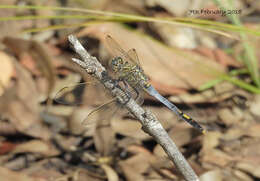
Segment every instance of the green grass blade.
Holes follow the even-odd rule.
[[[38,32],[52,30],[57,30],[71,28],[80,27],[84,27],[89,26],[95,24],[101,24],[105,22],[101,21],[92,21],[94,22],[90,21],[86,23],[71,24],[63,25],[54,25],[46,27],[38,28],[32,28],[24,30],[22,33],[27,33]]]
[[[260,35],[260,32],[250,29],[239,26],[225,24],[223,23],[218,23],[214,21],[204,20],[200,20],[188,18],[158,18],[150,17],[135,15],[127,14],[102,11],[88,9],[74,8],[57,7],[39,6],[24,6],[0,5],[0,8],[5,9],[11,8],[16,9],[45,9],[59,11],[77,12],[95,14],[95,15],[104,16],[109,16],[118,18],[118,20],[125,21],[147,22],[164,23],[175,25],[187,26],[193,28],[199,29],[216,33],[226,36],[228,36],[227,33],[222,32],[217,30],[221,30],[234,32],[238,32],[242,31],[251,34],[258,36]],[[233,37],[230,34],[229,37]]]
[[[260,87],[260,80],[258,67],[258,63],[257,59],[255,55],[255,51],[253,45],[252,47],[248,41],[248,38],[244,31],[240,31],[240,36],[242,40],[242,44],[244,48],[245,52],[245,57],[242,59],[244,63],[249,71],[251,77],[253,81],[258,88]],[[241,22],[239,18],[236,14],[228,14],[227,16],[233,23],[234,24],[240,27],[243,27]],[[214,0],[214,1],[221,9],[226,11],[226,8],[222,6],[222,2],[219,0]],[[229,8],[231,7],[232,9],[233,5],[233,1],[232,0],[228,0],[227,2],[229,6]]]
[[[223,79],[214,79],[216,80],[212,80],[204,84],[199,87],[199,91],[203,91],[209,89],[213,87],[217,84],[223,81]]]

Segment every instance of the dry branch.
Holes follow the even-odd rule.
[[[76,52],[81,58],[81,60],[74,58],[72,60],[84,69],[87,73],[91,75],[97,79],[111,92],[112,96],[116,97],[119,103],[120,103],[131,113],[139,120],[142,125],[142,129],[151,136],[162,146],[164,150],[172,161],[173,161],[177,168],[182,174],[187,181],[199,181],[198,176],[197,176],[176,146],[155,116],[149,111],[145,110],[136,103],[134,99],[133,99],[118,85],[117,81],[113,80],[108,74],[106,70],[100,63],[97,58],[90,55],[84,48],[80,43],[76,37],[72,35],[69,35],[68,38],[73,47]]]

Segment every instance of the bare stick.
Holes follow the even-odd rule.
[[[120,103],[131,113],[139,120],[142,125],[142,129],[151,136],[162,146],[164,150],[172,161],[173,161],[177,168],[182,174],[187,181],[199,181],[198,176],[197,176],[176,146],[155,116],[149,111],[147,109],[146,111],[141,107],[126,93],[123,90],[108,74],[106,70],[100,63],[97,58],[90,55],[84,48],[80,43],[76,37],[72,35],[69,35],[68,38],[73,47],[76,52],[81,58],[81,60],[74,58],[72,60],[84,69],[87,73],[91,75],[97,79],[111,92],[112,96],[116,97],[119,103]]]

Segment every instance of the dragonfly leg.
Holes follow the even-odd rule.
[[[122,82],[123,82],[123,84],[125,87],[124,88],[126,95],[125,97],[124,95],[124,101],[125,99],[124,103],[125,102],[124,104],[128,103],[128,102],[130,99],[132,95],[130,91],[129,92],[129,87],[127,83],[126,83],[124,79],[120,78],[118,79],[113,80],[116,82],[116,86],[119,86],[119,83]]]
[[[126,81],[122,80],[124,81],[122,81],[125,87],[126,92],[129,97],[129,99],[132,95],[130,89],[129,91],[129,86]]]
[[[138,88],[133,87],[132,88],[136,94],[136,97],[135,95],[134,99],[140,106],[143,102],[143,98],[141,93],[140,95],[140,92],[136,89]],[[123,80],[123,83],[126,89],[127,93],[131,96],[134,94],[130,91],[129,86],[126,81]]]
[[[140,96],[140,93],[139,92],[134,86],[133,88],[136,94],[136,97],[133,99],[137,100]]]
[[[129,85],[125,80],[123,77],[119,77],[119,78],[115,80],[117,85],[119,85],[119,82],[122,82],[124,86],[124,89],[127,95],[127,97],[130,101],[130,99],[133,95],[133,91],[131,90],[130,89]],[[135,87],[132,88],[132,86],[130,87],[133,89],[135,93],[136,93],[136,96],[132,99],[136,100],[140,98],[141,98],[140,95],[140,94]],[[127,100],[126,102],[128,102]]]
[[[131,96],[131,93],[129,89],[129,85],[127,83],[123,78],[119,78],[118,80],[117,78],[117,84],[119,84],[119,82],[122,82],[125,87],[126,93],[129,95],[127,96]]]

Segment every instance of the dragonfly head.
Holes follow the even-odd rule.
[[[122,58],[120,57],[114,57],[116,58],[112,59],[111,64],[111,66],[114,72],[118,72],[121,68],[123,64],[124,63]]]

